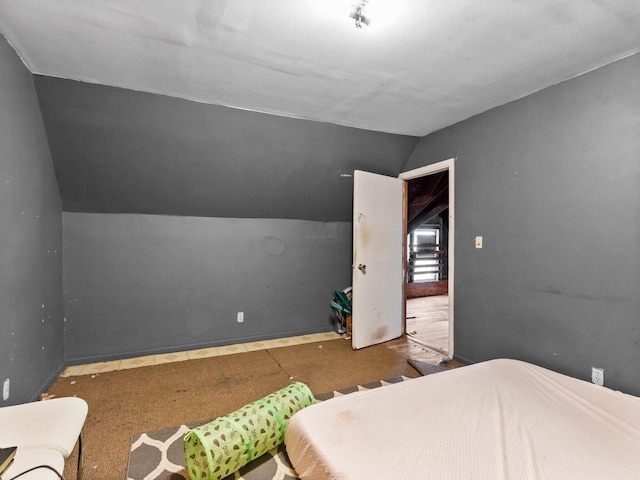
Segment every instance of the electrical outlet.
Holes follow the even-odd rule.
[[[604,386],[604,369],[595,367],[592,367],[592,383],[593,383],[600,386]]]
[[[10,391],[10,379],[8,378],[4,381],[3,386],[3,401],[7,401],[9,399]]]
[[[244,322],[244,312],[237,312],[237,322],[240,323]]]

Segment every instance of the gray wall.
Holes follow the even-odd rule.
[[[126,357],[134,354],[163,352],[332,330],[330,302],[333,291],[350,285],[351,226],[349,222],[330,223],[295,220],[207,218],[147,215],[70,213],[64,212],[64,269],[67,359],[72,363]],[[237,323],[236,315],[241,310],[245,315],[244,323]]]
[[[606,385],[640,395],[640,117],[640,55],[636,55],[469,119],[423,138],[403,169],[407,170],[456,156],[455,352],[463,360],[475,362],[497,357],[511,357],[528,360],[587,380],[593,366],[604,367]],[[474,249],[474,236],[484,235],[484,249]]]
[[[122,89],[38,76],[34,77],[64,208],[64,271],[67,359],[73,363],[332,330],[330,301],[333,291],[350,285],[352,180],[339,177],[358,168],[397,176],[419,139],[346,127],[267,115]],[[245,323],[236,323],[236,312],[245,311]]]
[[[31,75],[4,38],[0,35],[0,383],[10,378],[10,396],[6,404],[20,403],[33,399],[50,383],[61,370],[64,363],[62,289],[62,234],[61,205],[44,128]]]

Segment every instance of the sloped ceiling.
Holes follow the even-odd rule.
[[[348,14],[352,0],[0,0],[0,29],[21,56],[32,73],[166,95],[201,102],[392,133],[421,136],[640,50],[640,1],[631,0],[369,0],[370,27],[358,31]]]
[[[445,171],[430,175],[416,178],[407,182],[407,232],[410,233],[435,216],[441,213],[449,207],[449,172]]]
[[[340,177],[359,169],[390,175],[397,175],[417,144],[418,138],[251,112],[128,90],[48,77],[35,76],[35,82],[65,212],[134,213],[209,217],[304,219],[320,221],[351,221],[353,179]]]

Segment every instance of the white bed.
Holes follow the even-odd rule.
[[[640,480],[640,398],[601,387],[520,361],[501,359],[494,360],[367,391],[353,393],[311,406],[295,414],[288,425],[285,440],[287,452],[294,467],[302,479],[504,480]]]

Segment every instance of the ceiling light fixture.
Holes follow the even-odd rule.
[[[370,0],[359,0],[353,4],[351,10],[350,17],[354,19],[356,28],[360,29],[364,26],[369,26],[371,19],[367,15],[366,10]]]

